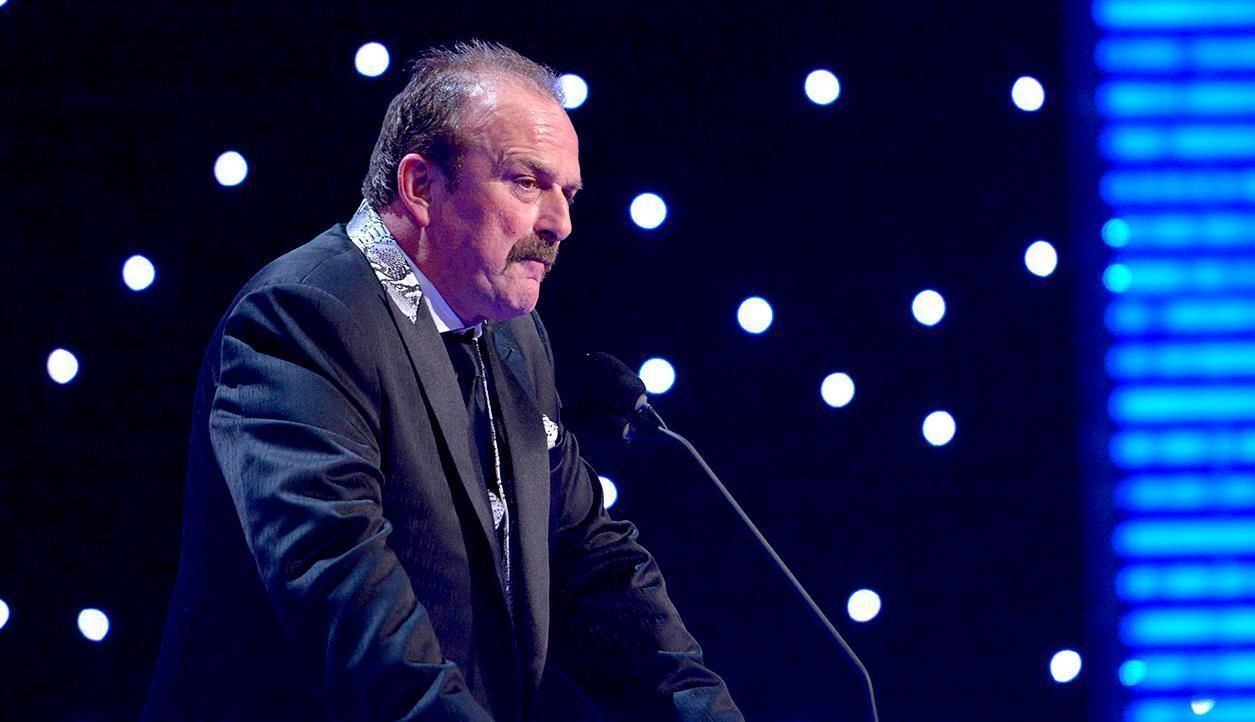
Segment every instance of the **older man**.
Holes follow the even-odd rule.
[[[473,43],[426,53],[388,111],[363,189],[366,199],[353,218],[266,266],[236,297],[210,344],[198,386],[187,486],[181,566],[145,718],[153,720],[518,720],[543,716],[559,685],[617,719],[741,719],[722,681],[703,665],[701,653],[668,599],[656,563],[636,541],[635,527],[606,515],[597,482],[561,421],[548,340],[533,307],[561,243],[571,232],[570,204],[581,186],[577,139],[548,70],[501,46]]]

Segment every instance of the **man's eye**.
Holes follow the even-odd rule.
[[[530,190],[538,187],[538,183],[535,178],[527,177],[522,177],[515,180],[516,184],[521,188]]]

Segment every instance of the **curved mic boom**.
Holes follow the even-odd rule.
[[[677,441],[689,452],[788,581],[795,591],[861,673],[866,689],[873,722],[879,722],[877,704],[870,674],[863,663],[696,449],[686,438],[668,428],[662,418],[649,403],[645,386],[639,377],[618,359],[608,353],[597,352],[585,356],[577,376],[575,401],[573,407],[580,418],[596,432],[610,429],[622,441],[654,435],[659,435]]]

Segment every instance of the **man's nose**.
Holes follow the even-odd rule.
[[[572,231],[572,224],[569,202],[561,190],[555,188],[547,192],[536,223],[535,232],[542,238],[551,242],[560,242],[570,235]]]

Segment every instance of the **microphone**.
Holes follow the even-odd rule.
[[[679,443],[688,451],[765,551],[839,647],[860,671],[864,681],[873,722],[879,722],[877,704],[870,674],[863,663],[696,449],[686,438],[668,428],[660,415],[649,403],[645,385],[637,375],[618,359],[608,353],[596,352],[582,358],[572,385],[571,422],[573,426],[620,443],[659,438],[668,438]]]
[[[649,403],[645,383],[619,359],[607,353],[596,352],[582,356],[571,385],[572,401],[568,406],[572,426],[584,433],[591,432],[595,435],[609,438],[616,442],[629,442],[643,438],[641,431],[667,427],[661,417]]]

